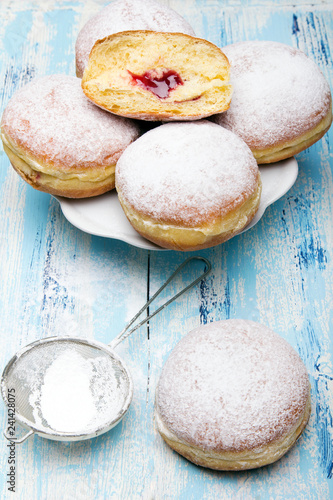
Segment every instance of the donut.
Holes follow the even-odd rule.
[[[156,390],[155,411],[155,421],[157,429],[164,440],[175,451],[197,465],[213,469],[229,471],[252,469],[270,464],[278,460],[292,447],[303,431],[308,421],[311,410],[310,385],[306,369],[301,359],[289,343],[269,328],[254,321],[235,319],[210,323],[192,330],[177,344],[163,367]]]
[[[115,164],[125,148],[139,136],[140,130],[138,125],[131,120],[112,115],[93,105],[84,95],[78,78],[65,75],[53,75],[34,79],[13,95],[4,111],[1,122],[1,137],[4,149],[13,167],[26,182],[36,189],[55,195],[74,198],[84,198],[98,195],[113,189],[115,185]]]
[[[170,33],[138,30],[116,33],[96,42],[89,56],[89,62],[82,79],[82,88],[87,97],[99,106],[117,115],[149,121],[195,120],[207,117],[225,110],[229,107],[232,93],[232,89],[229,83],[229,63],[226,57],[218,47],[205,40],[181,33]]]
[[[317,65],[301,51],[281,43],[268,41],[247,41],[233,44],[222,48],[231,63],[231,80],[234,90],[232,102],[228,111],[213,118],[215,122],[237,134],[248,144],[259,164],[271,163],[291,157],[312,145],[322,137],[330,127],[332,120],[332,101],[329,85]]]
[[[96,41],[118,32],[134,30],[146,30],[164,32],[164,31],[185,33],[191,35],[195,34],[192,28],[185,19],[172,9],[166,6],[152,0],[118,0],[108,5],[102,9],[83,26],[78,35],[75,46],[76,72],[77,76],[81,78],[87,65],[90,52]]]
[[[119,159],[116,169],[116,188],[120,203],[129,221],[137,232],[147,239],[162,247],[175,250],[190,251],[213,246],[225,241],[241,231],[253,218],[258,208],[261,194],[261,181],[258,166],[251,152],[245,143],[236,135],[209,121],[203,120],[198,122],[169,123],[161,125],[147,132],[128,147]]]

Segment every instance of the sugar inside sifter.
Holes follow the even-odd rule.
[[[4,433],[5,437],[18,443],[22,443],[29,437],[35,434],[48,439],[63,441],[76,441],[93,438],[106,432],[119,423],[129,408],[133,395],[133,382],[129,371],[122,359],[113,350],[122,341],[181,295],[201,281],[211,270],[211,263],[203,257],[194,256],[185,260],[109,345],[93,340],[64,336],[49,337],[33,342],[19,351],[8,363],[4,369],[1,380],[1,390],[3,399],[9,410],[12,406],[11,401],[15,397],[15,421],[28,431],[21,437],[16,439],[8,424]],[[196,260],[202,261],[205,265],[204,272],[141,321],[132,326],[162,291],[180,272],[188,264]]]

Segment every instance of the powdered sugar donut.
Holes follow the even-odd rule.
[[[25,181],[35,188],[56,195],[77,198],[89,197],[101,194],[114,188],[115,182],[115,164],[125,148],[139,136],[139,127],[133,121],[114,116],[93,105],[84,95],[78,78],[64,75],[53,75],[35,79],[18,91],[10,100],[3,114],[1,124],[1,137],[4,149],[10,160],[12,165]]]
[[[260,41],[247,41],[233,44],[222,48],[231,63],[231,82],[234,89],[233,98],[229,110],[215,117],[216,122],[237,134],[248,144],[259,164],[275,162],[292,156],[312,145],[322,137],[329,128],[332,121],[332,109],[330,88],[318,66],[301,51],[278,42]]]
[[[147,30],[163,32],[177,32],[194,35],[193,29],[185,19],[169,7],[160,4],[152,0],[118,0],[106,6],[86,23],[79,33],[77,38],[75,47],[76,59],[76,70],[78,78],[82,76],[87,65],[90,52],[96,41],[115,33],[131,30]]]
[[[180,341],[169,357],[163,368],[156,392],[155,419],[158,430],[166,442],[176,451],[197,465],[220,470],[241,470],[254,468],[273,463],[284,455],[294,444],[306,426],[311,411],[310,386],[306,368],[295,350],[281,337],[265,326],[251,321],[234,319],[212,323],[196,328]]]
[[[259,169],[251,152],[244,142],[234,134],[208,121],[203,120],[198,122],[168,123],[149,131],[128,147],[119,160],[116,169],[116,187],[120,202],[128,219],[134,228],[144,237],[163,247],[178,250],[194,250],[219,244],[242,230],[252,219],[258,208],[261,194],[261,183]]]

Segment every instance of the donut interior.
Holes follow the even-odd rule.
[[[178,120],[203,118],[228,109],[231,99],[232,90],[229,81],[229,61],[219,48],[205,40],[179,33],[164,33],[148,31],[127,31],[112,35],[96,42],[90,54],[89,63],[82,80],[83,91],[93,102],[115,114],[149,120]]]

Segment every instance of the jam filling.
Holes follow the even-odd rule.
[[[169,97],[170,91],[175,89],[178,85],[183,85],[183,81],[178,73],[172,70],[163,69],[161,74],[157,75],[156,70],[151,70],[146,72],[142,75],[138,75],[128,71],[132,77],[134,82],[138,85],[146,90],[150,91],[159,98],[162,99]]]

